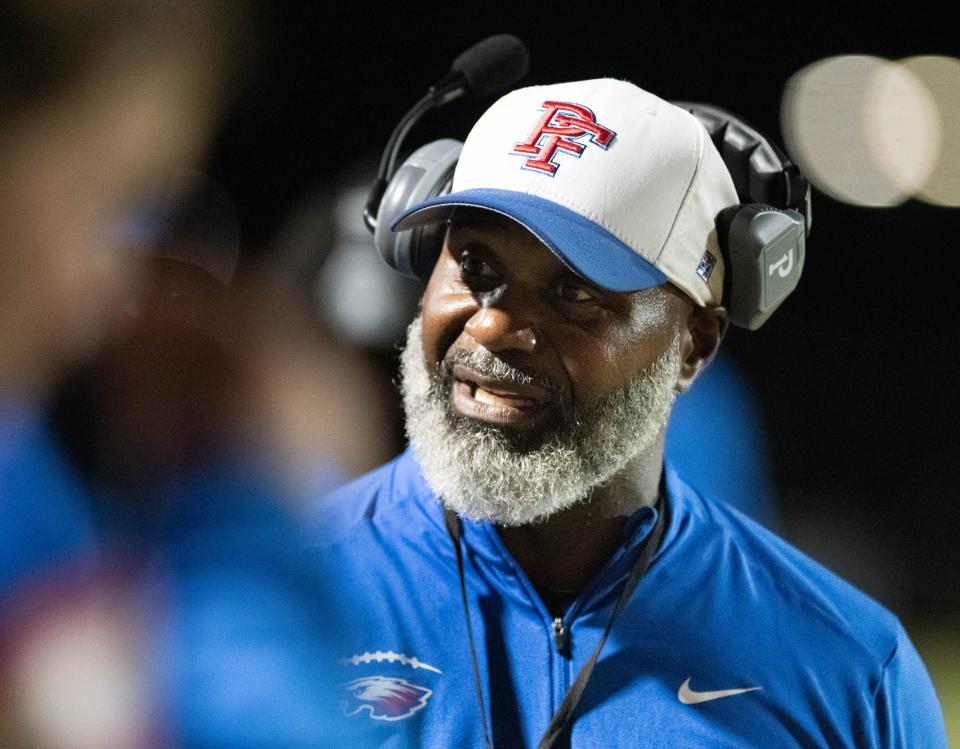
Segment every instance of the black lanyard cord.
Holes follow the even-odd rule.
[[[667,505],[662,493],[656,520],[626,581],[605,628],[593,652],[578,674],[538,744],[536,749],[551,749],[567,727],[572,723],[575,710],[584,692],[614,623],[628,602],[639,583],[647,572],[660,545],[666,524]],[[462,601],[471,653],[475,687],[482,720],[484,740],[487,749],[494,749],[487,728],[486,712],[473,636],[464,576],[461,543],[461,527],[459,517],[452,511],[445,507],[444,514],[446,526],[455,548]]]
[[[478,662],[474,642],[464,575],[462,552],[460,540],[461,532],[460,518],[450,508],[444,508],[444,516],[447,529],[454,545],[459,578],[461,596],[473,668],[474,684],[479,707],[484,740],[486,749],[494,749],[490,738],[487,725],[485,704],[481,682]]]

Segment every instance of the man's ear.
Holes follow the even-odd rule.
[[[726,309],[722,307],[702,307],[692,304],[685,326],[681,331],[681,353],[683,357],[676,387],[677,393],[684,393],[690,388],[695,380],[713,359],[729,326],[729,318]]]

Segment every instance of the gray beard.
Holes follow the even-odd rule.
[[[447,506],[466,519],[492,522],[506,527],[534,523],[589,497],[593,491],[624,469],[633,459],[650,452],[664,432],[673,403],[680,366],[679,333],[665,353],[628,384],[580,412],[570,404],[561,403],[555,424],[538,432],[536,443],[504,428],[454,414],[448,403],[453,382],[450,362],[443,363],[435,377],[431,377],[424,363],[420,315],[408,327],[407,343],[401,355],[400,383],[406,415],[406,430],[413,452],[429,485]],[[521,371],[484,349],[455,358],[477,372],[517,384],[536,382],[540,379]]]

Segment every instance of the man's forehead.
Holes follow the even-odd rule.
[[[513,218],[491,210],[468,208],[460,208],[451,217],[448,222],[449,235],[455,239],[486,240],[485,244],[494,252],[503,253],[509,252],[512,259],[518,258],[528,261],[538,260],[546,270],[567,272],[587,282],[578,272],[567,264],[531,231]]]

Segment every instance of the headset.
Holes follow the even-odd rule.
[[[673,102],[696,117],[704,125],[732,177],[741,204],[725,209],[716,218],[717,234],[725,265],[723,301],[733,325],[756,331],[797,286],[805,261],[806,238],[812,225],[811,187],[800,171],[776,145],[731,112],[712,105],[684,102]],[[416,149],[403,163],[381,191],[379,201],[370,194],[375,211],[374,241],[381,257],[391,268],[413,278],[428,279],[440,252],[446,228],[444,224],[429,225],[402,232],[391,232],[393,222],[408,209],[426,199],[449,193],[463,143],[453,139],[439,139]]]
[[[798,168],[778,146],[734,114],[715,106],[688,102],[672,102],[695,116],[705,127],[731,175],[741,205],[722,210],[716,221],[718,238],[725,265],[723,300],[731,322],[740,327],[756,331],[797,287],[805,261],[806,239],[812,226],[811,187]]]

